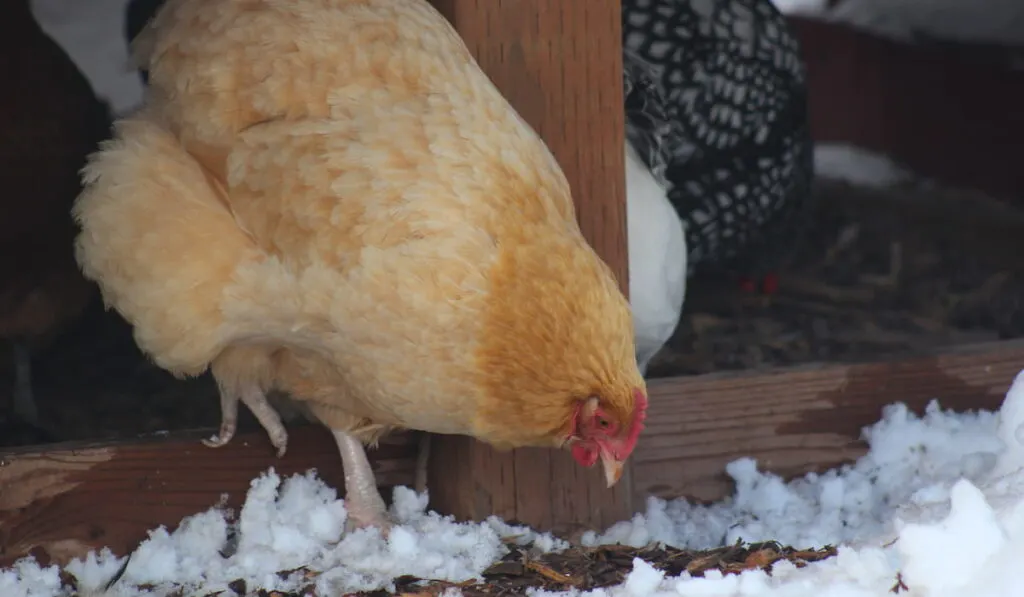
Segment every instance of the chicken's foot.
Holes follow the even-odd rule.
[[[230,391],[222,384],[218,383],[219,394],[222,413],[220,427],[218,433],[210,438],[201,441],[205,446],[213,448],[219,448],[229,443],[235,434],[237,427],[238,405],[240,401],[238,395]]]
[[[426,432],[420,432],[417,457],[414,475],[414,490],[421,494],[427,491],[427,487],[429,459],[431,440],[430,434]]]
[[[268,434],[271,444],[277,448],[277,457],[283,457],[287,449],[288,435],[280,416],[268,401],[264,392],[258,388],[252,388],[242,393],[241,400],[250,410]]]
[[[257,387],[249,388],[243,391],[240,396],[221,387],[220,391],[222,414],[222,419],[218,435],[203,441],[204,445],[216,448],[227,444],[234,437],[237,427],[238,405],[240,401],[248,407],[267,433],[272,444],[277,450],[277,457],[283,457],[287,449],[288,435],[279,414],[269,403],[264,392]]]
[[[369,527],[377,527],[384,536],[389,532],[392,523],[387,513],[385,504],[377,488],[375,476],[366,454],[364,444],[351,435],[340,431],[332,430],[341,455],[344,472],[345,500],[348,517],[347,525],[350,530]]]
[[[17,340],[13,342],[13,353],[15,361],[15,384],[13,396],[13,407],[14,413],[27,422],[35,426],[39,426],[39,415],[33,394],[31,364],[31,354],[27,345]]]

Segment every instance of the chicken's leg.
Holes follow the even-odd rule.
[[[31,366],[31,355],[27,346],[16,339],[13,343],[13,351],[15,362],[15,384],[13,398],[13,412],[27,422],[35,426],[39,426],[39,418],[38,411],[33,394]]]
[[[420,432],[417,457],[414,474],[414,488],[417,493],[424,493],[427,489],[427,484],[429,469],[429,459],[431,439],[429,433],[425,432]]]
[[[233,437],[237,428],[237,417],[239,400],[247,406],[268,434],[272,444],[277,450],[278,457],[282,457],[286,453],[288,437],[287,432],[279,415],[269,403],[264,392],[257,387],[248,388],[241,392],[240,396],[221,387],[220,392],[221,397],[222,421],[217,435],[202,442],[209,447],[220,447],[228,443]]]
[[[242,393],[241,400],[251,411],[267,433],[272,444],[276,448],[278,457],[283,457],[287,449],[288,435],[280,416],[274,408],[269,403],[264,392],[258,388],[252,388]]]
[[[353,528],[378,527],[382,534],[387,534],[392,524],[387,514],[385,504],[376,486],[376,480],[362,443],[348,433],[332,430],[339,449],[344,470],[345,494],[346,508],[348,512],[348,527]]]
[[[221,447],[229,443],[235,434],[237,427],[237,421],[239,398],[236,394],[230,391],[218,380],[218,385],[222,414],[220,427],[218,433],[210,438],[202,440],[202,443],[208,447],[215,448]]]

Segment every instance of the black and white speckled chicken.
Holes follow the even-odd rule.
[[[654,174],[670,185],[669,198],[686,225],[690,271],[715,271],[736,275],[744,288],[773,292],[776,284],[775,272],[794,247],[813,178],[813,147],[809,129],[804,69],[796,39],[791,35],[785,20],[770,0],[624,0],[622,11],[625,73],[627,92],[627,135]],[[668,128],[654,130],[665,121]]]
[[[659,90],[645,65],[635,60],[625,60],[623,81],[626,115],[626,186],[630,303],[633,314],[635,339],[638,366],[644,374],[651,360],[673,335],[684,305],[688,270],[685,230],[680,218],[667,197],[667,184],[664,178],[665,163],[662,157],[665,136],[671,129]]]

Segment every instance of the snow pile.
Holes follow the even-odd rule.
[[[628,595],[632,597],[689,596],[883,597],[902,589],[909,597],[1013,597],[1024,594],[1024,572],[1017,564],[1024,558],[1024,372],[1018,375],[999,413],[947,414],[932,402],[923,418],[917,418],[900,405],[889,406],[882,421],[864,432],[872,450],[855,465],[786,483],[772,475],[757,472],[751,460],[733,462],[728,469],[737,484],[736,496],[724,503],[704,506],[650,499],[647,513],[614,526],[601,536],[585,536],[587,543],[618,542],[640,545],[652,540],[697,548],[743,540],[751,542],[772,539],[805,547],[840,544],[837,557],[800,568],[788,562],[776,563],[771,575],[751,570],[738,575],[666,578],[649,564],[636,562],[623,592],[595,590],[594,595]],[[641,592],[630,592],[628,586],[641,587]]]
[[[997,415],[987,412],[958,414],[944,413],[934,401],[920,419],[901,404],[886,407],[882,421],[863,432],[871,451],[855,464],[819,475],[811,474],[787,483],[773,474],[758,472],[755,461],[746,457],[728,464],[726,471],[737,484],[734,498],[709,506],[695,505],[683,500],[648,499],[647,512],[630,521],[619,523],[600,536],[589,534],[583,537],[586,544],[621,543],[640,547],[653,541],[693,549],[705,549],[734,543],[741,539],[748,542],[774,541],[803,548],[820,547],[830,544],[858,545],[865,542],[893,540],[892,519],[907,510],[918,510],[921,504],[948,497],[949,482],[962,477],[979,483],[994,466],[1003,444],[995,434]]]
[[[1024,556],[1024,527],[1019,507],[1013,508],[1009,519],[996,514],[981,491],[967,480],[959,480],[951,487],[951,511],[945,519],[930,523],[904,523],[896,544],[859,547],[840,547],[837,557],[798,568],[786,560],[774,565],[771,576],[757,569],[726,577],[714,570],[697,579],[686,574],[668,579],[647,562],[635,561],[633,569],[622,588],[591,591],[592,597],[662,597],[675,596],[698,597],[754,596],[761,597],[881,597],[898,593],[913,597],[1019,597],[1024,586],[1024,574],[1017,565]],[[548,592],[535,592],[533,597],[556,595]]]
[[[803,548],[839,545],[838,556],[799,568],[786,560],[775,564],[770,575],[757,569],[730,576],[713,570],[700,577],[667,577],[650,563],[637,558],[623,585],[589,592],[595,597],[725,596],[846,597],[889,596],[897,588],[910,597],[999,597],[1023,594],[1024,570],[1016,564],[1024,559],[1024,371],[1016,379],[999,413],[951,413],[932,403],[920,418],[901,405],[888,406],[881,421],[864,431],[871,451],[854,465],[788,482],[757,470],[754,460],[740,459],[728,467],[738,489],[732,498],[709,506],[650,499],[646,513],[583,539],[588,544],[618,542],[639,546],[658,541],[678,547],[704,548],[744,541],[773,540]],[[158,528],[127,561],[104,551],[66,566],[85,594],[123,597],[171,595],[233,594],[231,582],[242,578],[249,589],[295,590],[313,583],[320,596],[391,587],[397,575],[457,581],[475,578],[505,553],[503,539],[534,545],[538,551],[565,549],[566,543],[491,519],[480,524],[459,524],[426,510],[427,497],[403,488],[396,489],[392,514],[400,523],[385,541],[375,529],[342,534],[346,514],[343,502],[311,473],[282,480],[272,470],[254,481],[237,521],[218,508],[186,519],[174,534]],[[27,559],[0,573],[0,595],[7,597],[62,597],[59,570]],[[124,574],[106,593],[102,590],[123,566]]]
[[[342,500],[312,472],[283,480],[272,470],[253,481],[235,525],[230,522],[230,513],[217,508],[185,519],[173,534],[160,527],[126,561],[106,551],[70,563],[65,570],[74,576],[82,593],[118,597],[150,595],[138,587],[156,585],[156,595],[173,594],[177,587],[203,595],[224,591],[231,596],[229,584],[240,579],[249,587],[261,587],[267,590],[297,591],[313,583],[320,596],[393,587],[391,580],[401,574],[456,582],[474,578],[505,553],[504,538],[532,544],[540,551],[567,547],[563,541],[524,528],[511,526],[493,518],[481,524],[457,524],[448,517],[426,512],[427,497],[406,488],[396,488],[391,513],[399,523],[385,540],[375,528],[342,534],[347,515]],[[0,594],[4,597],[58,597],[59,573],[57,567],[41,568],[29,559],[22,559],[12,570],[0,571]],[[302,568],[323,572],[313,581],[307,579]],[[123,574],[107,593],[102,591],[124,566]],[[279,571],[295,571],[281,576]]]

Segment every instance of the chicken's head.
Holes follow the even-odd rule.
[[[581,235],[569,210],[565,222],[553,226],[550,211],[531,230],[521,219],[504,231],[507,236],[500,244],[501,253],[488,277],[490,284],[472,369],[481,381],[481,397],[474,402],[473,436],[501,450],[525,447],[567,447],[578,464],[592,468],[600,459],[609,488],[618,481],[643,429],[648,401],[645,381],[637,365],[631,308],[613,272]]]
[[[586,467],[591,467],[600,459],[602,463],[608,487],[613,486],[621,477],[624,462],[631,454],[636,444],[646,416],[647,398],[641,389],[635,388],[633,392],[633,411],[625,418],[616,411],[605,406],[598,397],[590,397],[578,403],[573,417],[567,444],[571,446],[572,455],[577,462]]]

